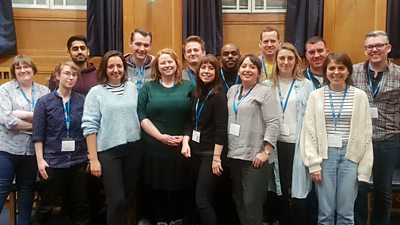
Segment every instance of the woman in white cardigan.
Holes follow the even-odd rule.
[[[315,91],[310,95],[305,113],[300,144],[303,161],[308,168],[312,179],[316,184],[316,188],[319,206],[318,215],[318,224],[335,225],[335,211],[336,213],[336,225],[349,224],[354,224],[354,214],[353,210],[358,188],[358,182],[369,182],[373,162],[372,145],[372,124],[368,99],[365,92],[352,86],[351,74],[353,69],[351,59],[345,53],[330,53],[323,66],[326,86]]]

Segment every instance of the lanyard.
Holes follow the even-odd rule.
[[[283,103],[283,99],[281,89],[278,81],[278,88],[280,104],[284,115],[287,106],[290,95],[292,91],[293,85],[294,87],[295,80],[293,79],[291,83],[290,87],[287,93],[285,103]]]
[[[33,112],[35,105],[35,101],[34,96],[35,92],[33,84],[32,83],[31,96],[31,100],[28,99],[26,94],[22,88],[22,87],[19,86],[19,88],[24,98],[27,102],[31,104],[30,111]]]
[[[307,67],[306,72],[308,80],[310,80],[313,84],[313,90],[316,90],[318,88],[315,84],[310,74],[310,69],[308,68]]]
[[[66,124],[67,134],[67,138],[69,138],[70,121],[70,116],[69,118],[70,110],[70,100],[68,100],[68,103],[67,101],[66,106],[63,102],[63,106],[65,118]]]
[[[139,67],[141,68],[135,67],[135,71],[137,78],[137,87],[139,90],[142,86],[143,82],[144,66]]]
[[[262,66],[263,64],[263,69],[265,74],[266,80],[268,79],[268,75],[266,63],[264,60],[264,57],[263,59],[263,63]]]
[[[196,110],[196,131],[198,128],[198,123],[200,119],[200,116],[206,101],[207,101],[212,91],[212,88],[207,95],[204,101],[201,105],[200,108],[198,108],[200,99],[199,97],[196,101],[195,112]]]
[[[243,84],[241,84],[237,89],[234,96],[233,103],[233,108],[235,115],[235,119],[237,120],[238,109],[241,102],[245,97],[247,97],[252,90],[256,84],[251,87],[245,94],[239,97],[238,98],[238,102],[236,105],[236,97],[238,94],[240,92],[238,91],[243,89]]]
[[[225,78],[223,70],[221,68],[221,75],[222,79],[224,82],[227,90],[229,90],[230,87],[226,80],[226,78]],[[235,85],[238,84],[239,78],[238,74],[236,77],[235,84]]]
[[[373,98],[375,98],[380,89],[381,84],[383,76],[381,77],[375,90],[373,89],[372,78],[370,77],[371,69],[370,71],[370,66],[368,63],[368,78],[370,89],[370,94],[371,94]]]
[[[335,130],[336,132],[336,129],[337,123],[341,115],[345,99],[345,98],[347,94],[348,87],[346,85],[346,87],[341,104],[338,113],[335,112],[333,102],[331,90],[329,85],[329,94],[331,109],[333,120],[334,120]]]
[[[187,68],[187,70],[189,77],[190,81],[195,85],[196,85],[196,81],[191,69]]]

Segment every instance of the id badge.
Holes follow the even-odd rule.
[[[240,132],[240,125],[232,123],[230,125],[229,134],[231,134],[235,136],[239,136]]]
[[[280,127],[280,134],[284,136],[288,136],[290,134],[289,129],[287,125],[282,123]]]
[[[192,140],[195,142],[200,143],[200,131],[194,130],[193,129],[192,136]]]
[[[378,109],[375,107],[371,107],[370,110],[371,118],[378,118]]]
[[[341,148],[342,146],[342,137],[338,135],[328,135],[328,147],[332,147]]]
[[[75,151],[75,140],[67,139],[66,139],[62,141],[62,147],[61,151],[64,152],[70,152]]]

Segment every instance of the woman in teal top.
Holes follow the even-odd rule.
[[[173,221],[177,225],[182,223],[184,207],[184,191],[191,185],[189,162],[191,162],[180,154],[183,137],[184,126],[190,115],[191,107],[190,94],[193,87],[190,81],[182,80],[181,69],[181,65],[175,52],[170,49],[161,49],[157,54],[152,66],[152,75],[153,81],[145,83],[139,93],[138,108],[138,114],[142,129],[143,146],[145,152],[144,169],[144,184],[151,188],[151,195],[152,213],[151,217],[153,224],[169,224],[169,221]]]

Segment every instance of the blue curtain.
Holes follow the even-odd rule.
[[[285,35],[285,41],[294,44],[298,51],[301,56],[304,56],[304,47],[305,43],[310,37],[315,36],[323,36],[323,22],[324,0],[287,0],[286,26]]]
[[[390,52],[389,56],[393,58],[400,58],[400,1],[398,0],[388,0],[387,3],[387,10],[386,27],[386,31],[388,34],[392,48],[391,52]]]
[[[0,55],[17,55],[16,40],[16,33],[15,29],[13,12],[11,0],[1,0],[0,3]]]
[[[219,55],[222,44],[223,33],[222,26],[222,0],[183,0],[183,40],[185,40],[188,36],[192,35],[196,35],[202,37],[205,42],[206,46],[206,52],[215,55]]]
[[[116,50],[123,51],[123,7],[122,0],[87,0],[87,32],[88,44],[91,51],[91,55],[97,56],[101,56],[105,53],[110,50]]]

